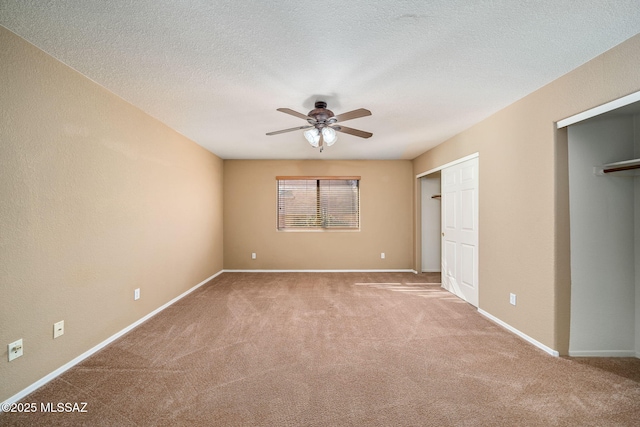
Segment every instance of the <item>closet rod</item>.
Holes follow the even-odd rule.
[[[617,167],[605,168],[603,170],[604,173],[608,173],[624,171],[629,170],[640,169],[640,164],[634,164],[636,165],[621,166]]]
[[[605,164],[601,166],[594,167],[594,173],[601,176],[607,174],[620,173],[621,176],[634,176],[638,175],[638,172],[624,173],[626,172],[636,170],[640,170],[640,159],[634,159],[630,160]]]

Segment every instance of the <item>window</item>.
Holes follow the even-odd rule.
[[[277,225],[279,230],[301,229],[359,229],[359,183],[360,177],[276,177],[278,186],[277,217]]]

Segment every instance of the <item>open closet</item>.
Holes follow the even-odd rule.
[[[422,272],[441,272],[441,172],[437,171],[421,178],[421,201],[422,223]]]
[[[577,356],[640,357],[640,101],[567,126],[569,170],[571,261],[571,314],[569,355]]]
[[[478,266],[478,254],[479,154],[476,153],[454,161],[418,176],[421,184],[421,233],[422,258],[421,263],[423,272],[432,272],[441,271],[442,287],[474,306],[478,307],[479,301]]]

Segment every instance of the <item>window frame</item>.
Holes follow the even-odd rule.
[[[279,232],[358,232],[361,230],[361,221],[360,208],[361,210],[360,176],[276,176],[276,230]],[[280,181],[296,181],[309,180],[314,180],[319,181],[324,180],[341,181],[357,181],[357,200],[358,204],[357,211],[357,227],[324,227],[320,226],[304,227],[286,227],[280,228]],[[318,200],[316,208],[317,212],[321,210],[320,193],[318,193]]]

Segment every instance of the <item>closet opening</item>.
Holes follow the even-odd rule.
[[[568,150],[571,270],[571,303],[569,356],[640,357],[640,101],[567,125]]]
[[[441,272],[441,172],[437,171],[420,178],[421,186],[421,229],[422,254],[421,271],[424,273],[430,273]]]

